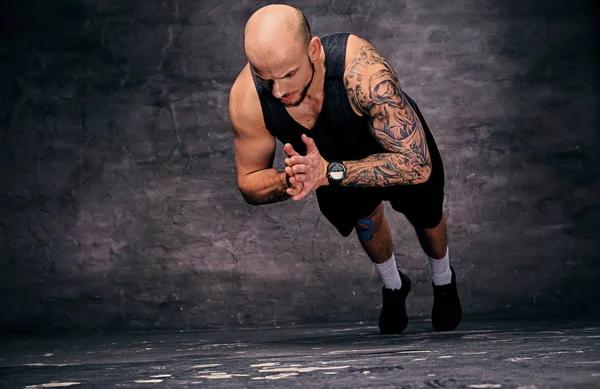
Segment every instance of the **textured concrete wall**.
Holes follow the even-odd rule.
[[[243,202],[236,187],[231,134],[227,109],[229,87],[244,63],[240,36],[247,17],[266,1],[107,0],[67,1],[3,1],[0,28],[0,99],[0,327],[9,330],[40,330],[114,328],[176,328],[269,325],[316,322],[377,321],[381,282],[354,236],[343,240],[319,213],[315,198],[252,208]],[[288,2],[303,8],[318,36],[346,30],[369,39],[393,64],[406,91],[418,102],[436,137],[446,165],[447,191],[445,207],[449,222],[451,257],[458,274],[466,316],[511,316],[584,313],[600,304],[597,282],[600,272],[597,224],[600,220],[597,29],[593,1],[309,1]],[[408,310],[413,317],[428,317],[432,298],[423,254],[406,220],[386,206],[400,266],[414,280]],[[275,163],[282,167],[280,148]]]

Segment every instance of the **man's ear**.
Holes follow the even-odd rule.
[[[318,59],[321,53],[321,49],[322,47],[321,43],[320,38],[316,37],[313,37],[310,42],[309,45],[309,56],[312,62],[316,62]]]

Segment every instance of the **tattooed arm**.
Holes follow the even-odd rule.
[[[369,117],[369,129],[384,148],[390,152],[371,155],[364,159],[353,161],[344,161],[348,173],[341,186],[391,186],[423,183],[428,180],[432,166],[424,131],[419,119],[402,93],[398,79],[390,64],[370,45],[365,40],[360,40],[362,44],[358,55],[346,70],[344,80],[350,100],[357,110]]]

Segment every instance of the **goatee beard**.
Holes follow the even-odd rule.
[[[301,91],[299,100],[297,102],[290,104],[283,104],[287,107],[296,107],[300,105],[304,100],[306,96],[314,78],[314,72],[315,74],[314,65],[311,60],[310,63],[311,73],[311,77],[307,85]]]

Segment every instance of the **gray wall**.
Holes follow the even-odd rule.
[[[1,5],[0,208],[0,328],[13,331],[264,326],[344,321],[377,323],[381,281],[354,236],[343,239],[319,213],[314,194],[302,201],[252,207],[244,203],[236,187],[231,133],[227,109],[229,87],[245,63],[240,40],[246,18],[266,1],[105,0],[71,1],[11,0]],[[458,273],[466,317],[511,317],[585,314],[598,309],[598,224],[600,215],[597,30],[594,1],[314,1],[288,2],[302,7],[318,36],[347,30],[370,40],[393,64],[405,89],[420,106],[439,144],[446,165],[447,189],[445,208],[449,223],[451,259]],[[407,221],[386,205],[398,260],[415,283],[408,306],[410,316],[428,318],[432,299],[424,256]],[[275,162],[282,167],[281,148]]]

